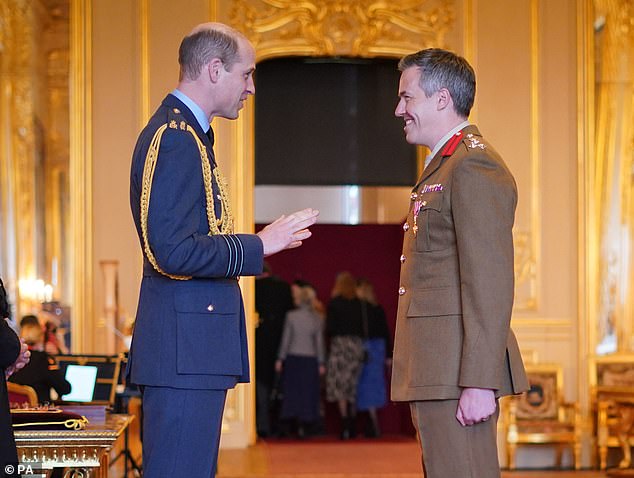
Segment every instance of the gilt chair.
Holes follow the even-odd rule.
[[[11,382],[7,382],[8,396],[10,404],[17,404],[21,405],[26,403],[32,407],[37,406],[38,402],[37,394],[33,388],[29,386],[25,385],[21,385]]]
[[[630,448],[634,443],[634,354],[618,353],[609,355],[592,357],[590,361],[591,406],[594,417],[596,453],[600,470],[605,470],[608,465],[608,448],[620,448],[622,452],[622,458],[618,464],[618,468],[629,468],[631,464],[631,455]]]
[[[506,441],[507,465],[510,470],[516,469],[515,454],[519,445],[556,446],[556,466],[561,467],[564,447],[571,447],[573,464],[576,470],[580,469],[581,439],[582,421],[578,403],[565,403],[563,392],[563,371],[561,365],[553,364],[526,364],[526,370],[530,386],[529,391],[517,396],[508,397],[504,401],[504,436]]]

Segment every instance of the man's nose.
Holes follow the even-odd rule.
[[[400,100],[397,105],[394,113],[396,117],[401,117],[404,115],[405,111],[404,104],[403,100]]]
[[[253,77],[250,77],[247,86],[247,90],[249,94],[254,95],[255,93],[255,86],[254,82]]]

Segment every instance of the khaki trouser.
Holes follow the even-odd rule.
[[[496,436],[499,405],[495,414],[487,421],[471,426],[463,427],[455,418],[458,400],[431,400],[410,402],[412,418],[422,449],[422,461],[425,478],[500,478]]]

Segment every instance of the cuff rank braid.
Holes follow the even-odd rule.
[[[157,129],[154,135],[147,153],[144,167],[140,203],[141,226],[144,251],[149,261],[157,272],[174,280],[190,280],[191,276],[172,275],[162,270],[158,264],[149,244],[148,233],[148,220],[150,199],[154,174],[158,158],[161,139],[163,134],[167,128],[184,130],[189,132],[194,139],[199,149],[201,161],[206,200],[206,209],[209,228],[208,236],[233,234],[233,217],[229,202],[226,179],[221,174],[218,167],[213,168],[213,175],[216,181],[221,205],[221,219],[216,218],[213,195],[212,168],[211,168],[206,147],[200,139],[193,128],[183,120],[178,124],[174,119]],[[239,272],[241,268],[235,268],[235,272]]]

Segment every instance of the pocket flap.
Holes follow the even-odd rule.
[[[175,309],[177,312],[198,313],[210,313],[225,314],[236,313],[239,309],[240,291],[238,286],[221,286],[215,285],[211,287],[176,290],[174,297],[175,301]]]
[[[437,191],[433,192],[422,193],[419,197],[422,202],[420,210],[423,211],[430,209],[440,212],[442,210],[442,206],[443,196],[442,191]]]
[[[462,314],[460,288],[448,287],[446,288],[441,288],[421,289],[411,290],[412,297],[408,308],[407,317],[428,317],[452,315],[458,315]]]

